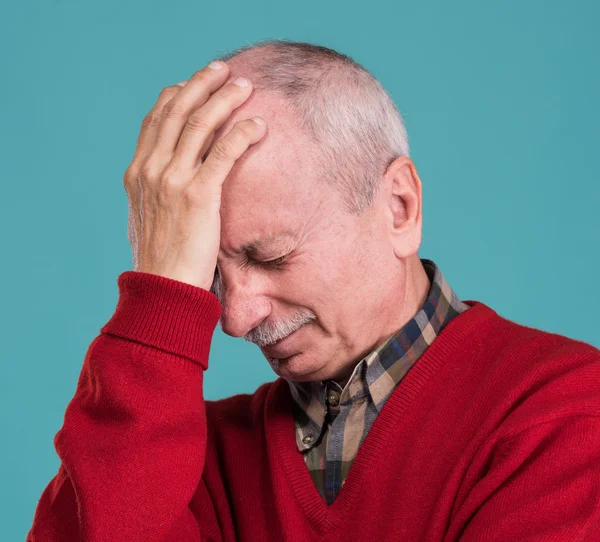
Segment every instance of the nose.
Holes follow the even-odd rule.
[[[268,317],[271,311],[271,302],[260,292],[260,278],[251,279],[248,275],[231,280],[224,280],[221,284],[220,299],[222,307],[221,327],[225,334],[235,337],[242,337]]]

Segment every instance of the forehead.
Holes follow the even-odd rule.
[[[288,238],[281,241],[285,244],[294,233],[302,229],[305,222],[314,212],[322,196],[316,178],[316,166],[312,144],[298,126],[282,99],[278,97],[253,93],[245,103],[233,112],[224,125],[217,131],[212,145],[227,134],[237,121],[258,115],[266,120],[267,132],[260,141],[250,147],[235,163],[223,184],[221,202],[221,247],[224,252],[238,252],[243,245],[275,238],[285,232]]]

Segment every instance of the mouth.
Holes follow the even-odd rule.
[[[285,360],[298,352],[292,347],[293,339],[296,335],[298,330],[290,334],[276,342],[270,345],[262,347],[261,348],[264,354],[270,358],[275,358],[281,360]]]
[[[267,357],[268,360],[272,367],[277,368],[281,367],[282,365],[286,365],[289,361],[300,355],[300,352],[287,357],[282,358],[278,357]]]

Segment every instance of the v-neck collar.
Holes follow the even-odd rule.
[[[265,416],[265,430],[270,469],[283,469],[283,479],[288,481],[296,499],[311,524],[321,536],[337,527],[355,505],[360,497],[364,477],[380,471],[379,464],[390,450],[386,445],[391,435],[397,431],[399,417],[410,407],[425,384],[437,371],[451,353],[462,346],[465,337],[476,329],[482,320],[497,314],[489,306],[477,301],[464,301],[472,307],[453,319],[393,391],[360,448],[346,479],[345,485],[336,499],[330,506],[322,499],[296,446],[295,428],[292,410],[293,400],[287,382],[281,377],[273,383],[266,401]]]

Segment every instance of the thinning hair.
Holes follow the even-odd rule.
[[[349,213],[359,215],[372,204],[386,169],[396,157],[409,155],[408,139],[402,117],[389,94],[374,76],[349,56],[319,45],[285,40],[262,40],[221,55],[215,59],[227,62],[231,60],[249,74],[255,90],[271,91],[285,98],[299,125],[315,144],[317,165],[320,179],[339,191]]]

